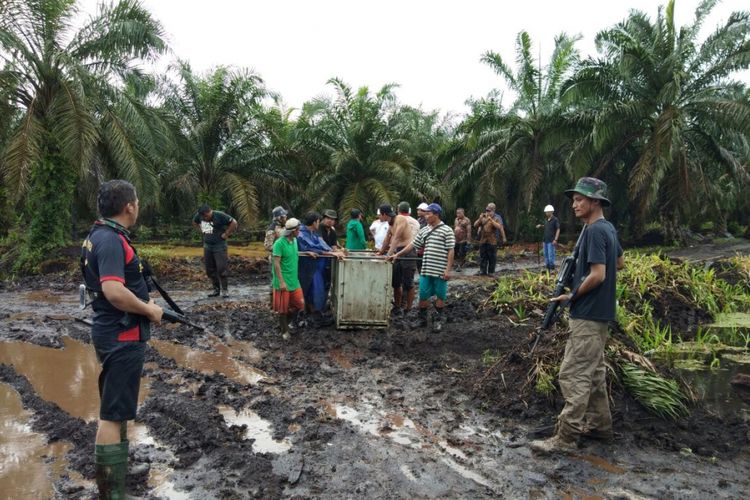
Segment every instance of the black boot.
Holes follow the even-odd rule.
[[[418,312],[418,319],[416,325],[416,327],[418,327],[422,328],[427,326],[428,324],[428,309],[426,308],[420,308]]]
[[[218,297],[220,294],[220,289],[216,288],[214,288],[214,289],[210,294],[209,292],[208,297]]]
[[[95,458],[96,482],[98,487],[100,498],[104,500],[116,500],[125,499],[125,478],[127,470],[128,450],[128,442],[126,440],[117,444],[95,445]]]

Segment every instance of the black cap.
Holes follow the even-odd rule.
[[[384,204],[380,206],[379,210],[380,214],[392,217],[396,215],[393,210],[390,204]]]

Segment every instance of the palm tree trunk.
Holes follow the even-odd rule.
[[[44,259],[54,258],[60,249],[69,243],[69,231],[71,220],[71,206],[74,193],[76,177],[75,172],[69,166],[65,158],[58,154],[54,148],[49,148],[45,155],[32,172],[30,190],[28,194],[24,211],[28,222],[27,239],[22,247],[20,256],[14,267],[22,271],[35,269]]]

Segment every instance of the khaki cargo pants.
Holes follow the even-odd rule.
[[[604,362],[604,349],[608,333],[608,323],[604,322],[575,319],[570,318],[571,333],[565,351],[559,374],[559,382],[565,402],[565,406],[558,418],[557,427],[557,434],[567,441],[574,441],[583,433],[592,431],[611,432],[612,424],[606,385],[606,368]]]

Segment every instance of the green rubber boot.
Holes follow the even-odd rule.
[[[118,444],[95,445],[96,482],[99,490],[100,498],[104,500],[125,500],[125,478],[127,470],[128,452],[128,441],[117,443]]]

